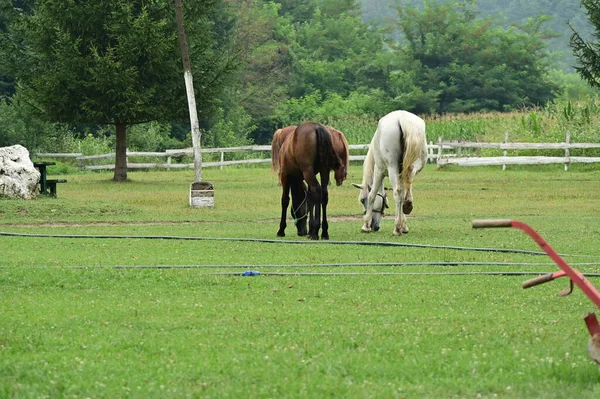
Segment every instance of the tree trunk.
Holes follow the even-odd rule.
[[[193,84],[193,80],[186,36],[184,26],[182,4],[182,0],[174,0],[175,6],[179,42],[181,51],[184,74],[184,78],[188,100],[188,105],[190,117],[192,139],[193,155],[195,174],[195,181],[198,182],[202,181],[202,166],[201,143],[201,136],[198,119]]]
[[[116,148],[115,167],[113,181],[127,181],[127,154],[126,125],[122,123],[115,123],[116,131]]]

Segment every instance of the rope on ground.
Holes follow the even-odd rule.
[[[526,267],[555,266],[555,263],[543,262],[534,263],[522,262],[463,262],[433,261],[431,262],[394,262],[372,263],[329,263],[307,264],[262,264],[258,265],[244,264],[231,264],[179,265],[115,265],[111,266],[107,265],[89,266],[80,265],[64,266],[56,265],[34,266],[22,266],[16,267],[0,266],[0,269],[16,268],[25,269],[103,269],[107,268],[118,269],[248,269],[279,268],[283,269],[288,268],[323,268],[330,267],[334,268],[353,267],[363,268],[364,267],[371,267],[375,268],[382,267],[390,268],[399,267],[422,266],[456,267],[463,266],[493,266],[508,267],[521,266]],[[595,266],[600,265],[600,262],[587,262],[583,263],[571,263],[571,266]]]
[[[304,272],[270,272],[246,271],[242,273],[228,272],[218,272],[208,273],[205,275],[226,276],[312,276],[379,276],[383,275],[406,276],[461,276],[465,275],[512,276],[540,275],[547,274],[550,272],[506,272],[502,271],[480,272],[392,272],[375,272],[371,273],[351,272],[312,272],[308,273]],[[584,273],[584,277],[600,277],[600,273]]]
[[[262,239],[254,238],[227,238],[205,237],[175,236],[155,236],[107,235],[64,235],[48,234],[20,233],[0,232],[0,236],[17,237],[59,238],[82,239],[153,239],[176,240],[218,241],[254,242],[261,243],[288,244],[298,244],[313,245],[317,244],[334,245],[356,245],[373,246],[396,247],[410,247],[419,248],[442,249],[510,253],[516,253],[534,255],[547,255],[545,252],[503,248],[484,248],[436,245],[407,243],[359,241],[301,240]],[[572,256],[584,257],[589,255],[575,255],[559,254],[564,257]]]

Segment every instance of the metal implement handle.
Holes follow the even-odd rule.
[[[523,282],[522,286],[524,289],[528,288],[551,281],[555,278],[553,273],[547,273],[549,274],[542,275],[532,279]]]
[[[473,220],[472,223],[472,227],[475,228],[485,228],[508,227],[512,227],[512,220],[508,219],[491,219],[487,220]]]

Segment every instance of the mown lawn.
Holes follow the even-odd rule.
[[[69,183],[59,186],[59,197],[24,201],[0,200],[0,232],[71,235],[67,238],[0,236],[0,397],[83,397],[106,398],[254,397],[545,398],[596,398],[600,396],[600,368],[586,355],[587,333],[582,318],[595,307],[580,290],[561,298],[555,294],[569,285],[566,278],[524,291],[521,282],[534,276],[467,274],[483,272],[541,273],[559,270],[546,256],[507,252],[476,251],[471,248],[540,250],[526,234],[512,229],[473,230],[472,219],[509,218],[525,221],[541,233],[572,264],[587,273],[598,273],[600,171],[573,168],[565,173],[560,166],[503,170],[499,168],[450,168],[439,171],[429,165],[415,181],[415,208],[409,220],[410,234],[393,238],[391,216],[387,216],[379,233],[361,234],[360,206],[350,182],[360,182],[361,166],[354,165],[344,186],[330,188],[330,236],[333,241],[361,241],[423,245],[388,247],[307,242],[298,238],[289,222],[287,240],[301,240],[304,244],[268,243],[231,240],[237,238],[277,240],[280,189],[272,172],[266,168],[206,169],[203,175],[215,185],[215,209],[190,209],[187,203],[193,172],[134,172],[127,183],[114,184],[109,173],[68,175]],[[140,236],[197,237],[213,240],[144,239]],[[131,238],[74,238],[78,235],[117,235]],[[406,262],[451,262],[455,265],[410,264]],[[241,277],[245,270],[258,270],[261,276]],[[591,283],[600,288],[600,278],[590,277]]]

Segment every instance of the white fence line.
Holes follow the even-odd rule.
[[[509,165],[527,165],[563,163],[566,171],[570,163],[593,163],[600,162],[600,157],[570,156],[570,149],[600,149],[600,143],[570,143],[570,131],[566,135],[565,142],[559,143],[508,143],[508,132],[506,132],[504,142],[494,143],[445,141],[440,137],[437,143],[430,142],[427,147],[429,162],[436,161],[438,169],[446,165],[473,166],[502,165],[503,170]],[[194,169],[194,163],[172,163],[173,157],[193,155],[193,149],[170,149],[163,152],[127,152],[126,157],[165,157],[167,162],[139,163],[127,162],[127,169],[151,169],[155,168],[170,169]],[[250,146],[216,148],[204,148],[200,151],[207,154],[214,153],[220,153],[220,161],[214,162],[203,162],[203,167],[221,167],[231,165],[271,163],[271,158],[259,157],[251,159],[225,161],[225,154],[245,151],[252,152],[271,152],[271,145],[250,145]],[[78,154],[38,153],[37,158],[76,158],[80,169],[85,170],[114,170],[115,164],[93,165],[84,165],[85,160],[114,159],[115,153],[85,156]],[[564,156],[507,156],[507,150],[564,150]],[[484,149],[494,149],[503,150],[503,156],[494,157],[462,156],[462,150],[468,148],[479,150]],[[352,151],[368,149],[369,144],[356,144],[348,146]],[[350,161],[364,161],[366,155],[350,155]]]
[[[127,162],[127,169],[151,169],[155,168],[170,169],[194,169],[194,163],[181,164],[172,162],[172,158],[178,156],[189,156],[193,155],[193,148],[187,148],[185,149],[168,149],[163,152],[126,152],[127,158],[134,157],[167,157],[166,162],[148,163],[137,163]],[[271,145],[253,145],[249,146],[216,148],[206,148],[200,149],[202,153],[220,153],[220,161],[214,162],[203,162],[202,167],[220,167],[232,165],[271,163],[271,158],[259,158],[240,160],[232,160],[226,161],[224,157],[226,153],[232,153],[246,151],[264,152],[271,151]],[[37,153],[37,158],[76,158],[80,170],[114,170],[115,164],[93,165],[84,165],[84,161],[106,159],[114,159],[116,153],[112,153],[84,156],[80,154]],[[429,161],[435,161],[437,156],[434,150],[437,150],[438,146],[431,143],[428,145]],[[348,146],[350,150],[367,150],[370,144],[357,144]],[[364,161],[366,155],[350,155],[350,161]],[[453,147],[445,147],[446,150],[451,150]]]
[[[508,132],[505,133],[505,141],[501,143],[490,143],[445,141],[440,137],[438,141],[438,147],[437,167],[440,168],[449,164],[461,166],[479,166],[502,165],[504,171],[507,165],[532,165],[564,163],[564,170],[567,171],[570,163],[593,163],[600,162],[600,157],[593,157],[571,156],[570,149],[596,149],[600,148],[600,143],[570,143],[570,131],[566,132],[565,142],[559,143],[508,143]],[[481,157],[477,156],[469,157],[460,157],[453,153],[450,158],[443,154],[442,149],[447,147],[454,148],[459,153],[462,148],[487,149],[497,149],[504,150],[504,155],[496,157]],[[552,156],[507,156],[507,150],[564,150],[564,156],[560,157]]]
[[[81,153],[36,153],[37,158],[38,157],[51,158],[75,158],[83,156],[83,154]]]

